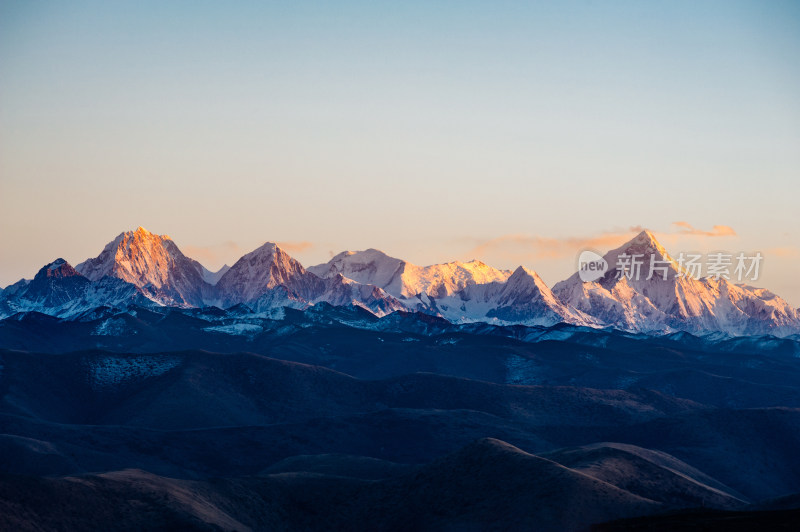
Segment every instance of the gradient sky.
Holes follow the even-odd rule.
[[[0,2],[0,287],[33,274],[44,264],[61,255],[74,264],[96,254],[120,232],[140,226],[171,236],[187,254],[214,269],[267,241],[279,241],[306,266],[322,262],[341,250],[375,247],[420,265],[474,257],[506,269],[522,264],[538,271],[550,285],[570,275],[581,247],[608,248],[632,235],[632,226],[650,227],[670,251],[762,251],[765,255],[761,284],[800,307],[800,201],[800,2],[297,2]]]

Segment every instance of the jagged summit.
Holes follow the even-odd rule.
[[[107,276],[119,278],[136,286],[156,302],[169,305],[190,306],[203,305],[203,289],[202,266],[197,262],[186,257],[168,236],[154,234],[139,226],[135,231],[123,232],[107,245],[97,257],[83,261],[75,269],[92,281],[97,281]]]
[[[604,257],[609,264],[609,272],[607,276],[611,274],[616,275],[616,268],[620,261],[620,256],[636,257],[635,261],[641,262],[642,266],[645,271],[645,276],[649,275],[650,261],[655,260],[657,266],[663,266],[667,268],[667,278],[673,277],[681,272],[680,265],[657,240],[653,233],[647,230],[643,230],[632,239],[624,244],[615,249],[609,251]]]
[[[628,242],[625,246],[637,244],[648,244],[658,248],[663,249],[663,248],[657,240],[655,236],[651,231],[647,229],[643,229],[632,239]]]
[[[534,270],[521,266],[512,271],[495,269],[478,260],[419,266],[373,248],[339,253],[328,262],[307,269],[274,242],[268,242],[241,257],[231,266],[212,272],[183,254],[170,237],[139,228],[118,234],[98,255],[73,267],[61,257],[41,268],[32,281],[20,281],[0,292],[0,318],[18,311],[34,310],[66,318],[99,306],[125,308],[127,304],[190,307],[247,305],[253,312],[270,314],[285,307],[304,309],[320,303],[363,307],[380,316],[403,309],[438,316],[455,323],[486,322],[499,324],[552,325],[562,322],[579,325],[616,327],[625,330],[661,333],[681,330],[701,334],[717,332],[729,335],[772,334],[785,337],[800,332],[800,313],[771,291],[733,283],[725,279],[697,278],[688,275],[649,230],[642,230],[625,243],[603,255],[610,269],[594,282],[583,282],[577,273],[549,288]],[[618,266],[634,257],[638,265],[622,276]]]
[[[412,300],[411,307],[418,303],[417,296],[446,297],[473,284],[484,284],[496,281],[505,281],[512,273],[508,271],[495,269],[479,261],[474,260],[466,263],[458,261],[421,267],[406,261],[389,256],[379,250],[373,248],[363,251],[349,251],[338,254],[327,263],[311,267],[309,271],[324,278],[339,274],[359,282],[378,286],[393,296],[402,300]]]
[[[103,306],[112,307],[121,307],[146,304],[147,300],[134,286],[119,279],[109,277],[93,282],[82,275],[62,257],[40,268],[34,279],[25,284],[16,283],[14,290],[6,290],[0,298],[0,317],[4,312],[25,312],[34,311],[58,317],[72,318]]]
[[[64,259],[62,258],[58,258],[51,263],[45,266],[51,269],[55,269],[68,262]]]
[[[279,306],[299,308],[322,302],[337,305],[360,305],[379,315],[404,308],[398,301],[373,284],[357,282],[337,272],[332,272],[323,278],[309,271],[276,244],[269,242],[241,257],[219,280],[214,287],[214,304],[225,307],[246,303],[258,312]]]
[[[79,276],[82,275],[63,258],[59,258],[54,261],[46,265],[39,270],[34,278],[34,280],[42,278],[59,278]]]
[[[156,236],[160,236],[163,238],[169,238],[169,236],[167,235],[157,235],[153,233],[152,233],[143,227],[142,226],[138,226],[134,231],[128,233],[138,234],[138,235],[154,237]]]
[[[400,279],[406,267],[406,262],[389,256],[373,247],[363,251],[345,251],[335,256],[327,263],[310,267],[309,271],[323,278],[332,277],[339,274],[358,282],[379,286],[398,297],[402,295],[402,283]]]
[[[269,242],[244,255],[225,272],[216,284],[217,301],[223,306],[227,306],[254,301],[268,291],[282,286],[289,292],[291,297],[305,298],[314,293],[315,284],[319,281],[318,277],[307,272],[301,264],[290,256],[275,243]]]
[[[603,277],[594,282],[583,282],[577,272],[554,286],[553,292],[562,302],[596,318],[602,323],[626,329],[647,332],[666,332],[676,330],[695,332],[719,331],[731,334],[769,334],[784,335],[800,327],[800,317],[785,301],[771,294],[765,294],[743,286],[738,286],[724,279],[696,279],[671,256],[650,231],[644,230],[629,241],[603,255],[610,268]]]
[[[539,278],[538,274],[534,271],[521,265],[515,269],[509,277],[508,280],[514,279],[527,276],[533,277],[538,279]]]
[[[520,266],[504,280],[478,284],[469,284],[459,291],[446,297],[431,298],[432,303],[440,314],[452,322],[477,322],[484,321],[502,323],[514,323],[549,326],[561,322],[565,322],[584,325],[592,324],[592,319],[559,301],[535,271]]]

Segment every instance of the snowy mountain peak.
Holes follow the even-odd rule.
[[[475,269],[493,269],[492,267],[481,261],[476,259],[472,259],[472,260],[461,264],[465,266]]]
[[[346,251],[309,270],[271,241],[242,256],[234,265],[212,272],[183,254],[168,236],[155,234],[141,227],[122,233],[106,245],[101,253],[74,268],[62,257],[42,267],[31,282],[23,280],[0,291],[0,317],[33,310],[67,318],[103,305],[110,308],[160,305],[189,307],[246,305],[258,314],[284,307],[305,308],[320,303],[361,306],[378,315],[405,309],[438,315],[457,323],[481,321],[505,324],[551,325],[560,322],[589,325],[606,325],[642,332],[669,332],[677,330],[705,333],[712,330],[732,335],[755,334],[791,335],[800,330],[799,312],[769,290],[731,283],[724,279],[696,279],[684,273],[650,231],[643,230],[621,246],[604,254],[609,267],[604,276],[592,282],[583,282],[577,272],[550,290],[536,272],[521,266],[512,272],[493,268],[478,260],[419,266],[372,248],[362,251]],[[636,271],[619,270],[626,263],[636,262]]]
[[[527,276],[531,277],[538,278],[538,274],[534,271],[527,268],[523,266],[518,266],[511,275],[508,280],[517,279],[522,278]]]
[[[780,335],[800,327],[800,320],[787,303],[773,294],[732,284],[726,280],[696,279],[686,273],[649,231],[643,231],[626,243],[603,256],[609,267],[608,272],[596,282],[583,282],[577,273],[553,286],[553,292],[562,302],[598,319],[600,322],[626,329],[647,332],[663,332],[682,330],[693,332],[720,331],[734,335],[771,333]]]
[[[648,230],[644,230],[632,239],[618,248],[609,252],[607,256],[615,257],[624,253],[628,255],[641,255],[648,257],[654,254],[658,260],[666,260],[674,263],[674,261],[665,248],[660,244],[652,233]]]
[[[401,277],[407,265],[405,261],[391,257],[376,249],[371,248],[363,251],[346,251],[335,256],[327,263],[311,267],[309,271],[322,278],[330,278],[340,274],[347,278],[363,284],[374,285],[380,287],[396,297],[403,291],[402,281]]]
[[[216,304],[225,307],[232,305],[251,302],[277,288],[283,288],[288,298],[309,301],[313,299],[321,279],[310,273],[296,260],[274,243],[268,242],[243,256],[221,276],[215,286],[216,292]]]
[[[553,294],[536,272],[521,266],[505,278],[485,283],[477,283],[469,284],[456,293],[437,298],[431,297],[439,313],[448,320],[455,322],[489,321],[501,323],[521,323],[529,325],[551,325],[563,321],[580,324],[591,324],[591,319],[579,312],[561,303]]]
[[[240,268],[245,264],[269,263],[276,262],[287,265],[291,267],[296,267],[300,264],[292,258],[281,248],[276,243],[270,242],[266,242],[254,250],[242,256],[228,271]]]
[[[59,258],[54,261],[42,267],[36,275],[34,279],[47,278],[63,278],[67,277],[80,276],[80,273],[73,268],[64,258]]]
[[[608,272],[597,282],[602,286],[608,288],[621,282],[641,287],[658,285],[660,283],[675,281],[683,271],[680,265],[657,240],[649,230],[643,230],[633,238],[621,246],[606,253],[603,258],[608,264]],[[582,282],[577,272],[564,282],[577,283]],[[552,288],[556,291],[558,284]]]
[[[365,259],[377,260],[383,259],[400,260],[398,259],[394,259],[382,251],[374,248],[368,248],[367,250],[355,252],[353,251],[347,251],[346,253],[350,255],[354,255],[358,254]]]
[[[281,249],[276,243],[270,242],[265,242],[264,244],[257,248],[253,251],[245,255],[245,256],[257,254],[268,254],[275,253],[276,251]]]
[[[97,257],[85,261],[77,266],[76,270],[92,281],[97,281],[107,276],[119,278],[136,286],[152,299],[162,304],[189,305],[201,304],[203,287],[202,266],[195,261],[186,257],[168,236],[154,234],[139,226],[136,230],[122,233],[109,243]]]
[[[519,299],[524,299],[525,297],[536,298],[541,298],[549,305],[554,307],[562,305],[552,293],[550,289],[536,272],[520,265],[512,274],[505,283],[506,291],[514,294],[514,298]]]
[[[387,255],[380,250],[369,249],[364,251],[340,253],[327,263],[308,268],[313,273],[324,278],[340,274],[359,283],[374,285],[379,287],[400,300],[413,300],[412,306],[417,304],[416,296],[421,294],[434,297],[443,297],[454,293],[472,284],[483,284],[496,281],[505,281],[512,273],[489,267],[480,261],[462,262],[453,262],[422,267]]]
[[[661,246],[654,235],[649,229],[644,229],[634,237],[628,244],[632,244],[636,243],[641,244],[647,244],[661,248]]]

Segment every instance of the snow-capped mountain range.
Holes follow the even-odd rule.
[[[800,314],[784,300],[767,290],[732,283],[724,278],[715,279],[711,278],[695,279],[658,243],[653,234],[645,230],[623,246],[607,253],[604,258],[609,265],[619,264],[620,255],[644,257],[641,275],[619,276],[617,269],[610,269],[596,282],[583,282],[577,273],[553,286],[553,293],[564,303],[593,317],[602,323],[611,324],[622,329],[649,332],[680,330],[695,332],[717,331],[735,335],[768,334],[783,336],[797,332],[800,325]],[[647,270],[651,260],[663,268],[650,278]]]
[[[198,262],[185,256],[167,235],[156,235],[141,227],[135,231],[122,233],[106,246],[96,258],[91,258],[77,265],[75,270],[91,281],[98,281],[105,277],[111,277],[120,279],[138,287],[146,297],[165,305],[184,306],[199,306],[203,304],[207,270]]]
[[[347,251],[337,255],[327,263],[310,267],[309,271],[321,277],[329,277],[340,274],[359,283],[375,285],[412,306],[421,295],[438,298],[449,296],[472,284],[485,284],[497,281],[506,281],[511,275],[510,271],[496,269],[476,260],[467,263],[455,262],[422,267],[391,257],[376,249],[370,249],[360,252]]]
[[[251,312],[268,314],[284,307],[303,309],[322,302],[337,306],[361,306],[379,317],[397,311],[415,311],[442,317],[454,323],[481,322],[549,326],[560,322],[649,333],[664,333],[682,330],[697,333],[719,332],[731,335],[771,334],[782,337],[800,332],[800,312],[770,291],[711,278],[697,279],[684,275],[681,267],[647,230],[642,232],[626,244],[604,255],[608,264],[617,264],[619,256],[636,254],[663,264],[663,274],[648,279],[619,276],[614,268],[594,282],[583,282],[577,273],[550,289],[535,272],[519,266],[514,272],[495,269],[479,261],[448,263],[421,267],[374,250],[342,252],[327,263],[306,268],[277,245],[269,242],[240,258],[234,265],[213,273],[183,253],[168,236],[154,234],[141,228],[118,235],[100,254],[73,267],[61,258],[43,267],[32,280],[22,280],[0,291],[0,319],[30,310],[71,320],[101,306],[123,310],[132,306],[231,307],[244,305]]]

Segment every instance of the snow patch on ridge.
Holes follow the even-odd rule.
[[[232,335],[243,336],[254,336],[262,332],[263,332],[263,327],[254,324],[244,323],[235,323],[233,324],[208,327],[202,329],[208,332],[214,332]]]
[[[118,336],[124,333],[127,327],[124,319],[120,318],[110,318],[105,320],[104,320],[99,324],[97,326],[91,334],[97,336]]]
[[[133,382],[163,375],[180,365],[181,359],[175,356],[139,355],[135,356],[106,356],[85,361],[88,381],[91,388],[96,391],[115,387]]]
[[[323,278],[329,278],[340,274],[359,283],[377,286],[411,307],[415,306],[421,295],[444,297],[451,295],[468,286],[506,280],[512,275],[510,271],[496,269],[476,260],[465,263],[458,261],[421,267],[406,261],[389,256],[375,248],[362,251],[346,251],[336,256],[327,263],[308,268],[309,271]]]

